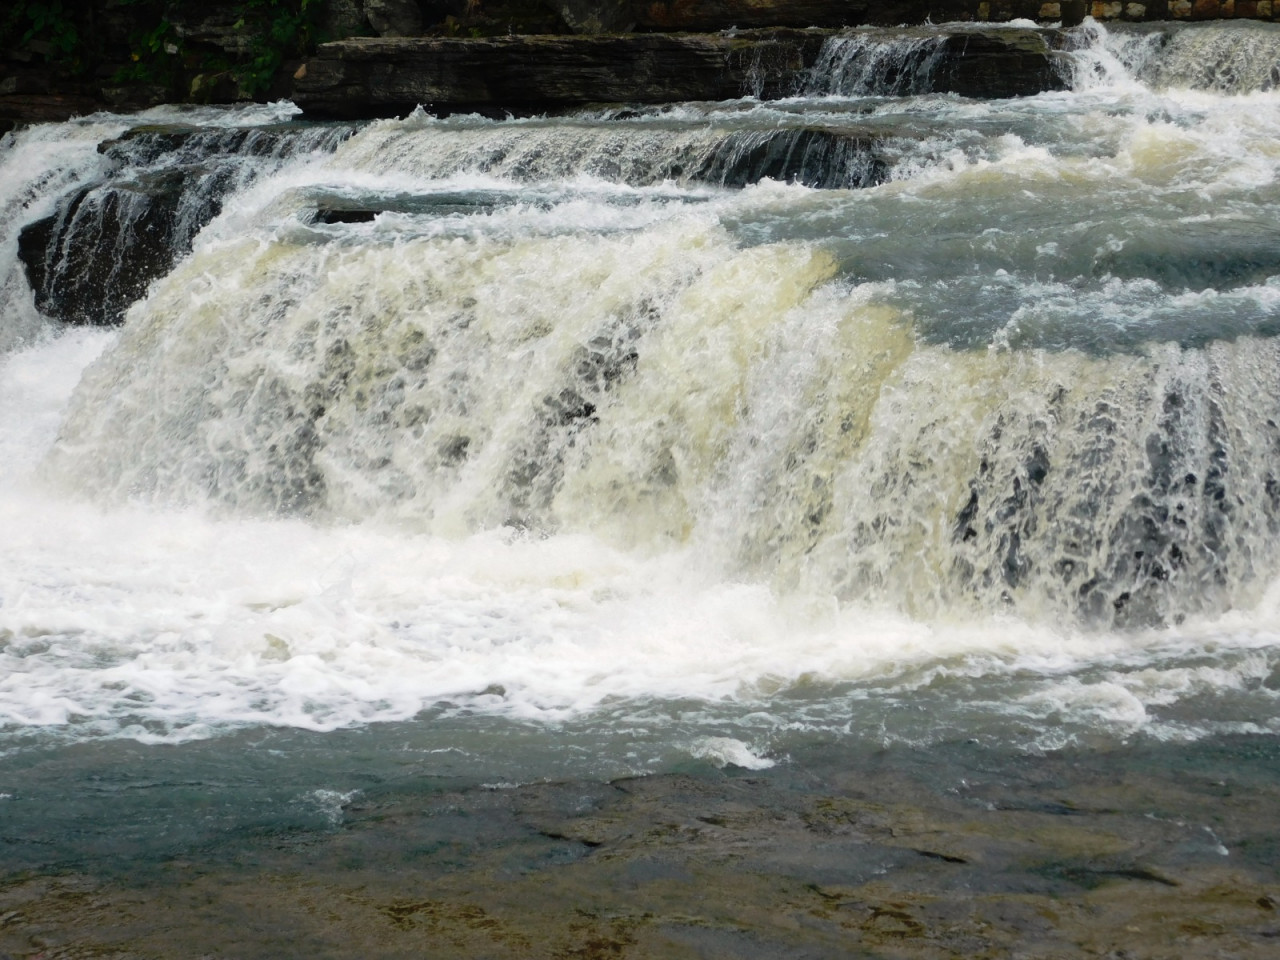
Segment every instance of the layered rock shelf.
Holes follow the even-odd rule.
[[[355,38],[326,44],[298,71],[293,98],[308,115],[319,118],[368,118],[401,115],[419,106],[441,115],[457,112],[530,114],[570,109],[597,103],[652,103],[729,99],[749,93],[766,99],[797,93],[834,31],[784,29],[712,34],[638,34],[587,36],[521,36],[459,40],[444,38]],[[931,90],[975,97],[1017,97],[1062,87],[1064,78],[1055,67],[1057,29],[958,28],[945,35],[931,82]],[[936,35],[936,28],[902,28],[882,30],[885,40]]]
[[[288,14],[289,3],[246,5],[239,0],[184,0],[180,2],[87,0],[40,14],[44,4],[18,4],[12,17],[0,17],[0,132],[24,123],[56,121],[106,108],[127,111],[166,102],[226,103],[247,99],[274,100],[291,96],[294,72],[319,38],[366,43],[366,39],[414,37],[488,43],[493,38],[531,38],[536,42],[552,42],[577,35],[588,36],[817,28],[825,29],[958,22],[993,25],[1012,20],[1031,20],[1045,26],[1073,27],[1089,15],[1102,22],[1242,20],[1274,21],[1280,13],[1276,0],[786,0],[346,0],[311,0],[304,14]],[[331,48],[314,63],[322,74],[336,54]],[[690,54],[673,62],[701,64],[705,86],[705,61]],[[317,79],[301,85],[304,95],[318,95]],[[635,56],[660,65],[664,62],[633,48]],[[367,59],[376,48],[361,46],[360,58]],[[361,82],[347,69],[341,82]],[[656,48],[667,49],[672,41],[655,39]],[[719,41],[712,35],[702,45],[714,48]]]

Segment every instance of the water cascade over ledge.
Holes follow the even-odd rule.
[[[0,509],[18,551],[0,561],[0,733],[185,739],[247,723],[329,728],[434,714],[575,720],[677,714],[681,747],[699,723],[728,725],[756,748],[795,729],[927,739],[946,729],[1048,748],[1078,739],[1277,729],[1276,583],[1280,568],[1280,188],[1274,172],[1280,132],[1276,31],[1262,24],[1106,31],[1086,22],[1055,50],[1065,89],[993,100],[939,90],[944,42],[925,31],[837,36],[778,98],[595,107],[557,118],[428,117],[315,127],[277,113],[87,119],[67,126],[82,139],[59,154],[41,127],[6,136],[0,158],[4,267]],[[884,699],[917,705],[933,719],[877,714]],[[124,313],[119,329],[61,330],[52,321],[109,323]],[[16,161],[40,153],[50,171],[33,180]],[[128,204],[162,182],[165,201]]]

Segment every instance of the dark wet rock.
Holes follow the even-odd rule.
[[[44,314],[67,323],[100,325],[118,323],[127,307],[142,296],[150,283],[170,270],[175,256],[173,234],[186,178],[181,171],[167,171],[125,184],[85,187],[66,199],[57,213],[24,227],[19,238],[19,252],[38,307]]]
[[[12,94],[0,96],[0,124],[60,122],[75,116],[88,115],[103,107],[103,103],[91,97],[78,95],[42,94]]]
[[[166,158],[171,165],[190,164],[194,167],[215,159],[233,156],[246,157],[288,156],[294,145],[309,149],[305,129],[285,123],[252,127],[229,128],[199,127],[176,123],[141,125],[130,128],[118,137],[98,144],[98,152],[123,165],[141,166]],[[340,126],[332,129],[342,136],[348,135],[354,128]]]
[[[726,99],[740,94],[746,71],[731,64],[732,53],[746,52],[751,43],[718,36],[676,37],[656,34],[641,36],[483,38],[479,39],[349,40],[323,45],[295,86],[295,100],[309,115],[353,117],[405,114],[420,104],[439,113],[463,111],[532,113],[599,102],[663,103],[685,100]],[[810,63],[821,40],[808,40]],[[803,51],[806,38],[797,38],[798,50]],[[805,59],[802,51],[796,66],[801,69]]]
[[[348,118],[401,115],[420,105],[437,114],[470,111],[492,114],[553,112],[595,103],[650,103],[730,99],[749,93],[766,99],[792,94],[816,62],[830,33],[814,30],[776,30],[727,34],[638,34],[614,36],[527,36],[468,39],[353,39],[322,45],[295,83],[294,99],[309,115]],[[1005,97],[1031,94],[1063,86],[1055,64],[1056,32],[991,27],[961,30],[947,35],[931,80],[931,90],[977,97]],[[886,39],[913,38],[912,30],[886,31]]]
[[[131,84],[127,85],[102,87],[103,98],[111,109],[118,111],[138,111],[162,104],[174,99],[174,92],[168,86],[156,84]]]
[[[319,209],[316,213],[314,222],[322,224],[348,224],[372,222],[381,211],[377,210],[337,209]]]
[[[885,0],[881,3],[865,0],[689,0],[641,0],[635,4],[637,30],[679,31],[721,30],[734,27],[745,29],[760,27],[834,27],[860,25],[893,25],[905,23],[942,22],[973,19],[973,5],[963,0],[933,0],[924,4],[913,0]]]
[[[364,0],[363,11],[369,23],[380,37],[407,37],[422,34],[423,24],[421,12],[415,0]]]
[[[746,186],[767,178],[819,188],[854,188],[870,186],[883,182],[887,176],[889,164],[884,154],[884,137],[871,134],[862,135],[816,129],[801,129],[742,133],[729,136],[695,174],[694,179],[726,186]]]
[[[0,82],[0,96],[37,94],[41,95],[50,93],[50,87],[49,78],[38,75],[23,74],[3,78]]]
[[[931,81],[931,91],[977,98],[1012,98],[1065,88],[1066,82],[1052,47],[1060,42],[1061,34],[1056,31],[995,28],[963,31],[949,36],[938,67]]]
[[[177,124],[153,124],[130,128],[116,138],[100,142],[97,148],[98,152],[120,162],[145,162],[186,146],[198,132],[200,128]]]
[[[223,195],[246,177],[245,158],[286,158],[294,151],[332,147],[352,131],[347,127],[301,128],[285,124],[248,128],[200,128],[177,124],[137,126],[97,146],[117,173],[102,181],[84,186],[62,198],[55,213],[21,229],[18,252],[39,309],[46,315],[66,323],[102,325],[119,323],[128,307],[144,295],[151,282],[168,273],[177,259],[186,254],[195,235],[220,212]]]

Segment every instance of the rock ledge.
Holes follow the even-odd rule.
[[[766,99],[793,94],[837,30],[779,29],[708,34],[636,34],[589,36],[521,36],[468,39],[432,38],[355,38],[323,44],[295,78],[294,100],[308,115],[319,118],[371,118],[404,115],[420,105],[437,115],[471,111],[487,115],[555,113],[596,103],[656,103],[730,99],[750,94]],[[945,39],[931,89],[977,97],[1011,97],[1060,88],[1064,81],[1055,66],[1059,32],[1052,29],[953,26],[949,27],[890,28],[871,32],[887,40],[941,32]]]

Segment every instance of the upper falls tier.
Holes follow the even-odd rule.
[[[365,118],[401,115],[420,105],[437,114],[464,112],[531,114],[558,111],[595,103],[658,103],[731,99],[748,94],[770,100],[800,91],[834,33],[821,30],[771,30],[714,34],[641,34],[594,36],[519,36],[472,39],[408,38],[352,38],[323,45],[296,77],[294,100],[307,114],[318,117]],[[1064,86],[1062,75],[1055,67],[1059,30],[954,25],[950,27],[891,28],[869,32],[891,44],[929,43],[936,65],[931,74],[931,90],[975,97],[1020,97]]]

